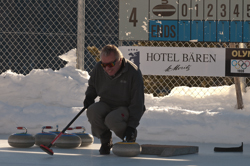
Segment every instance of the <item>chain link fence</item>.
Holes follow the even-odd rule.
[[[57,70],[65,66],[66,62],[57,57],[58,56],[76,47],[77,37],[77,0],[0,0],[0,11],[1,15],[0,32],[1,43],[0,45],[1,49],[0,64],[0,73],[10,70],[17,73],[26,75],[33,69],[43,69],[50,68],[54,70]]]
[[[78,53],[78,63],[77,67],[85,70],[91,72],[98,59],[101,48],[108,44],[131,46],[135,45],[140,46],[173,47],[208,47],[225,48],[229,47],[229,43],[199,42],[194,43],[188,42],[160,42],[138,41],[119,41],[119,0],[27,0],[0,0],[0,11],[1,15],[0,30],[0,41],[1,39],[0,50],[1,54],[0,59],[0,74],[8,70],[18,73],[26,75],[33,69],[44,69],[49,68],[57,70],[65,66],[66,62],[57,57],[72,49],[77,47]],[[164,96],[169,94],[176,87],[182,86],[193,87],[201,87],[193,96],[199,97],[216,92],[217,93],[227,89],[219,86],[230,85],[234,84],[234,79],[231,77],[200,77],[172,76],[144,75],[145,93],[150,93],[156,96]],[[249,77],[243,80],[243,87],[250,85]],[[211,91],[205,89],[209,87],[216,87]],[[79,34],[83,35],[83,38],[79,38]],[[235,47],[240,47],[237,42]],[[79,13],[84,15],[84,17],[78,15]],[[176,93],[188,93],[188,91]],[[248,43],[245,47],[249,48]]]

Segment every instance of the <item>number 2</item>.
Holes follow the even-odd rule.
[[[209,4],[208,7],[209,8],[211,9],[209,11],[207,17],[213,17],[213,15],[211,13],[213,9],[213,5],[211,4]]]
[[[129,22],[132,22],[134,27],[136,27],[136,24],[138,21],[136,17],[137,16],[136,13],[137,8],[133,8],[129,19]]]

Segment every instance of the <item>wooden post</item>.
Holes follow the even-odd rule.
[[[78,0],[78,18],[77,22],[78,26],[77,27],[77,61],[76,68],[79,69],[84,70],[84,60],[85,40],[85,0]]]
[[[240,83],[242,92],[245,93],[247,92],[246,87],[246,77],[240,77]],[[241,43],[239,43],[239,48],[247,48],[246,45],[247,44]]]
[[[236,90],[237,106],[237,109],[243,109],[244,105],[243,106],[243,101],[240,82],[240,77],[234,77],[235,88]],[[235,48],[235,43],[230,43],[230,48]]]
[[[238,77],[234,77],[235,87],[236,91],[237,103],[237,109],[243,109],[244,106],[243,103],[242,95],[240,83],[240,78]]]

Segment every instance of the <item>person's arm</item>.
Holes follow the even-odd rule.
[[[88,83],[89,84],[85,93],[85,99],[83,103],[84,107],[87,108],[92,104],[95,102],[95,98],[97,97],[97,93],[95,87],[95,75],[96,69],[94,68],[90,76],[90,80],[89,78]]]
[[[129,112],[129,117],[127,127],[124,134],[124,137],[127,142],[135,142],[136,140],[137,135],[137,131],[136,129],[139,124],[139,122],[145,110],[144,101],[144,87],[142,75],[140,71],[139,70],[136,76],[132,78],[131,101],[129,107],[128,106]]]
[[[138,71],[134,76],[132,79],[131,92],[131,101],[129,107],[128,106],[129,111],[129,115],[128,126],[133,127],[131,128],[136,128],[139,124],[139,122],[144,112],[144,87],[142,75],[140,71]]]

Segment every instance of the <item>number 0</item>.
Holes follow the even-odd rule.
[[[132,22],[134,27],[136,27],[136,24],[138,21],[136,17],[137,16],[136,13],[137,8],[133,8],[129,19],[129,22]]]

